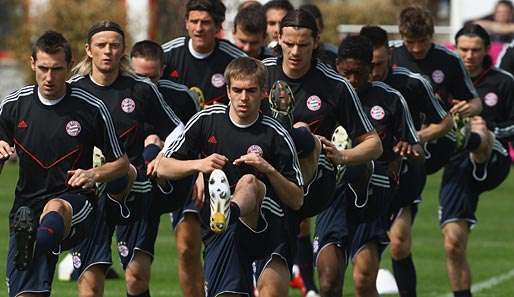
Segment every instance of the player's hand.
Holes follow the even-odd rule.
[[[241,156],[232,163],[237,166],[244,164],[254,167],[257,171],[263,174],[268,174],[273,172],[274,170],[273,166],[272,166],[263,158],[259,154],[253,153],[249,153]]]
[[[345,163],[343,151],[338,150],[336,146],[330,141],[324,137],[320,136],[318,136],[322,144],[323,150],[328,159],[335,165],[344,165]]]
[[[67,182],[69,186],[74,188],[79,187],[83,187],[81,188],[87,189],[95,187],[96,179],[96,175],[93,168],[91,169],[86,170],[80,169],[72,170],[68,171],[68,175],[69,177],[68,182]]]
[[[0,160],[6,160],[12,155],[15,153],[14,147],[11,147],[7,142],[3,141],[0,140]]]
[[[424,155],[421,146],[417,144],[412,145],[404,141],[400,141],[393,147],[393,151],[397,154],[403,157],[407,157],[417,159]]]
[[[162,148],[164,143],[161,140],[158,135],[154,134],[151,134],[147,136],[144,141],[144,145],[145,147],[150,144],[154,144]]]
[[[213,170],[218,169],[222,169],[228,161],[228,160],[229,159],[222,155],[214,153],[207,157],[200,160],[199,159],[199,164],[198,171],[207,174],[211,173]]]
[[[157,176],[157,170],[159,163],[163,157],[163,155],[162,154],[158,154],[156,158],[151,161],[147,166],[147,176],[150,178],[156,178]]]
[[[192,198],[194,203],[196,207],[200,208],[203,206],[205,197],[204,194],[204,190],[205,186],[204,182],[203,175],[202,173],[199,173],[194,185],[193,188]]]
[[[452,106],[449,113],[453,114],[457,113],[464,117],[468,117],[472,115],[472,108],[471,103],[470,105],[468,101],[462,100],[457,100],[453,99],[452,102]]]

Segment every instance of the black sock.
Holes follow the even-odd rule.
[[[297,238],[298,247],[297,256],[297,264],[300,270],[300,274],[303,280],[305,286],[308,291],[312,290],[318,292],[314,280],[313,257],[313,250],[311,241],[310,236],[306,236]]]
[[[481,142],[481,138],[479,134],[471,131],[468,142],[466,146],[466,150],[471,151],[473,151],[479,148]]]
[[[128,293],[127,292],[127,297],[150,297],[150,291],[148,290],[140,294],[136,295],[132,295]]]
[[[305,127],[301,127],[299,128],[293,128],[290,133],[296,149],[298,154],[298,158],[304,158],[313,152],[315,148],[315,142],[314,137],[309,130]]]
[[[44,216],[41,221],[40,225],[37,230],[36,242],[35,247],[35,257],[40,256],[58,248],[60,243],[63,238],[65,229],[63,217],[59,213],[55,211],[51,211]]]
[[[466,289],[466,290],[455,291],[453,292],[454,296],[455,297],[472,297],[472,295],[470,289]]]
[[[235,216],[237,218],[241,217],[240,216],[240,209],[239,207],[235,202],[231,202],[230,204],[230,208],[231,216]]]
[[[399,295],[402,297],[416,297],[416,273],[411,254],[409,256],[405,258],[400,260],[396,260],[392,259],[392,264],[394,276],[399,290]]]

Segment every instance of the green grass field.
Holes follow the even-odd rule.
[[[479,290],[473,296],[482,296],[509,297],[514,296],[514,237],[514,178],[512,174],[499,188],[482,196],[477,213],[479,222],[471,234],[468,252],[473,273],[473,283],[478,285]],[[442,242],[437,220],[437,197],[440,175],[430,176],[424,195],[424,199],[419,212],[414,229],[414,242],[413,252],[418,278],[418,296],[443,296],[450,292],[446,272]],[[153,266],[151,288],[152,296],[181,296],[177,278],[174,236],[170,230],[168,217],[163,217],[156,248],[156,260]],[[8,236],[8,213],[12,205],[13,194],[17,175],[17,166],[7,165],[0,176],[0,215],[3,219],[0,228],[0,262],[5,264]],[[77,296],[75,283],[54,280],[53,296]],[[125,296],[124,282],[120,280],[113,280],[106,283],[105,296]],[[346,274],[345,296],[353,296],[353,292],[350,267]],[[390,269],[390,257],[388,252],[385,252],[382,266]],[[5,282],[0,282],[0,296],[6,296]],[[291,296],[299,296],[298,291],[291,291]],[[116,271],[122,271],[117,263]],[[1,271],[5,276],[5,267]]]

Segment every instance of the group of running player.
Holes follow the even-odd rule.
[[[188,0],[184,24],[188,34],[161,45],[149,40],[136,42],[128,56],[123,28],[110,20],[93,24],[85,38],[85,57],[72,69],[71,47],[61,33],[47,30],[34,44],[30,62],[38,84],[24,87],[8,95],[0,104],[0,161],[18,153],[20,173],[10,217],[10,236],[7,269],[9,296],[49,296],[59,252],[70,249],[79,296],[103,296],[106,271],[111,265],[111,237],[116,233],[118,251],[125,273],[127,296],[150,297],[150,273],[161,214],[170,213],[176,236],[179,282],[184,296],[287,296],[290,284],[302,287],[304,296],[342,296],[345,267],[351,262],[356,296],[378,296],[376,281],[382,251],[390,244],[393,270],[401,296],[416,296],[416,273],[411,252],[411,231],[427,176],[444,167],[440,195],[440,225],[443,234],[449,280],[454,296],[471,296],[471,275],[465,252],[480,193],[494,189],[507,177],[510,167],[506,146],[514,135],[514,80],[511,74],[494,67],[487,53],[490,42],[487,32],[477,24],[465,25],[455,36],[457,54],[433,42],[434,20],[426,9],[414,6],[403,9],[398,22],[402,41],[389,42],[386,31],[376,26],[365,26],[358,35],[346,37],[338,48],[320,42],[323,21],[318,7],[309,4],[296,9],[286,0],[273,0],[264,5],[249,0],[240,7],[233,26],[234,44],[219,38],[226,8],[220,0]],[[315,217],[315,234],[311,243],[310,218]],[[319,274],[319,290],[314,282],[314,266]]]

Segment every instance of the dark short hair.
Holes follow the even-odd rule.
[[[507,0],[499,0],[495,5],[495,9],[500,5],[504,5],[508,7],[512,10],[514,10],[514,6],[512,2],[513,1]]]
[[[360,35],[365,37],[369,39],[371,42],[374,48],[385,47],[385,48],[389,48],[388,41],[388,36],[386,31],[380,27],[378,26],[363,26],[360,31]]]
[[[481,26],[477,24],[472,23],[468,23],[470,24],[467,24],[458,31],[455,36],[455,44],[459,43],[458,42],[458,38],[461,36],[478,37],[483,41],[485,48],[489,47],[491,42],[490,37],[486,30]]]
[[[304,4],[299,7],[300,10],[304,10],[308,12],[317,20],[318,20],[320,26],[319,30],[322,31],[324,28],[324,24],[322,15],[320,10],[319,7],[314,4]]]
[[[107,20],[102,20],[92,25],[88,31],[87,38],[87,43],[90,44],[91,42],[92,37],[96,34],[100,32],[107,31],[111,31],[116,32],[122,36],[123,45],[125,45],[125,36],[124,31],[121,26],[117,23],[113,21]]]
[[[264,13],[265,13],[270,9],[284,10],[288,12],[295,9],[294,8],[293,5],[287,0],[271,0],[264,5],[263,8]]]
[[[250,6],[242,9],[238,12],[234,20],[234,32],[241,30],[248,33],[252,34],[256,34],[265,35],[267,27],[266,18],[264,12],[261,7]]]
[[[216,25],[221,26],[221,25],[225,19],[225,15],[226,9],[225,5],[223,4],[221,0],[189,0],[186,5],[186,12],[185,17],[188,18],[190,11],[204,11],[208,12],[213,19]]]
[[[319,31],[314,17],[308,12],[304,10],[297,9],[289,11],[280,22],[280,29],[279,33],[282,34],[282,30],[286,27],[305,28],[310,29],[314,38],[318,38]]]
[[[341,43],[338,50],[338,59],[355,59],[369,65],[371,64],[373,56],[373,47],[371,41],[365,37],[356,35],[357,36],[347,36]]]
[[[256,59],[249,57],[241,57],[233,60],[228,64],[225,70],[224,75],[227,86],[230,87],[231,79],[242,79],[247,78],[254,75],[257,79],[259,88],[263,89],[265,85],[267,76],[267,70],[263,63]]]
[[[54,31],[45,31],[36,41],[32,47],[32,57],[34,61],[37,60],[37,54],[39,51],[50,54],[54,54],[62,50],[65,55],[65,59],[68,64],[72,62],[72,53],[70,45],[63,35],[61,33]]]
[[[409,6],[402,10],[400,14],[399,21],[399,30],[401,35],[410,38],[421,38],[434,35],[434,22],[431,13],[426,9],[422,7],[418,6]]]
[[[144,58],[154,60],[159,60],[162,66],[164,59],[164,53],[162,47],[157,43],[151,40],[143,40],[135,43],[131,50],[130,55],[131,58]]]

